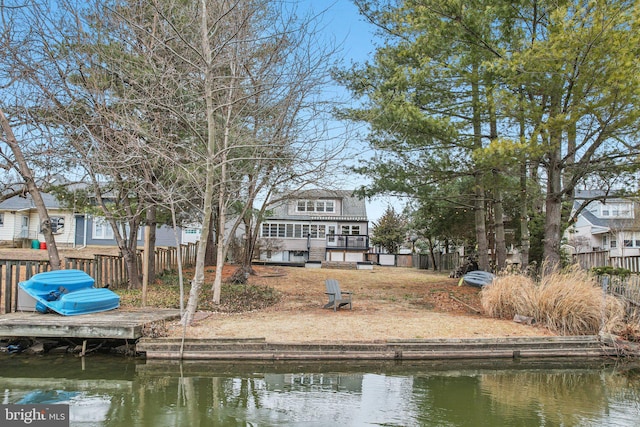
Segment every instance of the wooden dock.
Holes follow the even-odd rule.
[[[172,320],[179,318],[179,310],[148,308],[146,309],[119,309],[90,314],[73,316],[63,316],[52,313],[44,314],[37,312],[17,312],[6,314],[0,316],[0,337],[65,338],[102,339],[137,339],[142,337],[144,326],[158,322]]]

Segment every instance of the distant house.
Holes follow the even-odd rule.
[[[0,202],[0,242],[18,247],[31,247],[35,241],[44,242],[44,237],[40,229],[40,219],[31,195],[28,193],[24,195],[15,196]],[[50,217],[52,230],[55,237],[56,243],[72,245],[74,237],[74,217],[72,212],[61,206],[58,200],[52,195],[43,192],[42,196]]]
[[[333,191],[323,190],[308,190],[295,195],[271,207],[271,215],[263,221],[260,230],[261,244],[259,258],[264,261],[279,262],[334,261],[346,261],[353,262],[364,261],[369,248],[368,225],[365,201],[352,195],[352,191],[338,190]]]
[[[575,223],[568,227],[564,236],[567,243],[574,252],[609,251],[609,256],[625,256],[640,255],[640,219],[637,215],[638,203],[630,199],[615,197],[606,198],[605,201],[592,201],[597,197],[602,196],[602,192],[589,190],[577,190],[573,209],[575,213],[587,200],[592,200],[579,214]]]
[[[91,245],[100,246],[116,246],[113,230],[103,217],[74,212],[70,209],[62,206],[55,196],[47,193],[41,193],[51,221],[54,236],[57,246],[78,247]],[[0,243],[17,247],[32,247],[35,241],[44,242],[44,237],[40,229],[40,217],[29,193],[25,195],[15,196],[0,202]],[[172,228],[167,226],[158,226],[156,233],[156,246],[176,246],[176,240]],[[139,229],[136,237],[139,246],[143,245],[143,232]],[[183,231],[179,229],[178,238],[182,242]]]

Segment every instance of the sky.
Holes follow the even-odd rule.
[[[322,13],[322,27],[327,39],[333,38],[339,47],[339,58],[344,66],[348,67],[351,63],[363,63],[371,58],[375,52],[376,44],[375,29],[359,14],[358,10],[351,0],[300,0],[298,6],[300,11],[312,11],[316,13]],[[380,196],[367,201],[367,212],[369,220],[375,222],[381,217],[388,206],[392,206],[397,213],[401,212],[403,204],[398,198]],[[355,188],[367,183],[366,178],[358,176],[354,175],[345,177],[343,189]],[[352,140],[353,145],[358,145],[358,152],[365,156],[373,153],[369,150],[362,150],[363,146],[369,148],[365,140]],[[346,89],[343,96],[347,96]]]

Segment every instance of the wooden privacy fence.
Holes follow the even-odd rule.
[[[460,266],[463,259],[456,253],[434,253],[435,263],[435,269],[431,254],[394,254],[366,253],[366,260],[380,265],[402,267],[412,267],[420,269],[433,269],[439,271],[450,271],[455,270]]]
[[[113,289],[126,286],[128,282],[128,277],[124,258],[120,255],[94,255],[94,258],[84,258],[64,257],[63,269],[77,269],[85,272],[94,278],[96,287],[103,287],[107,285]],[[27,280],[35,274],[42,272],[49,271],[49,262],[41,260],[0,260],[0,312],[5,313],[17,310],[18,292],[18,282]],[[157,276],[177,269],[177,248],[156,248],[155,255],[155,269]],[[183,267],[195,265],[197,246],[196,242],[180,246]],[[142,252],[137,252],[138,271],[142,272]]]
[[[414,254],[413,259],[413,266],[420,269],[430,269],[440,271],[454,271],[461,265],[463,258],[457,253],[434,253],[435,263],[435,269],[433,260],[430,254]]]
[[[633,273],[640,273],[640,256],[610,257],[608,251],[598,251],[596,252],[580,253],[572,255],[574,263],[578,263],[582,268],[588,270],[595,267],[609,266],[619,268],[624,268],[629,270]]]
[[[0,296],[1,312],[6,313],[14,311],[17,306],[18,298],[17,284],[21,281],[27,280],[35,274],[49,270],[49,262],[40,260],[0,260]]]

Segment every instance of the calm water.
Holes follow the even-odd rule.
[[[608,365],[596,362],[569,365],[544,361],[504,361],[494,364],[466,361],[403,363],[267,363],[263,364],[217,363],[148,363],[96,356],[84,358],[2,356],[0,360],[0,386],[3,403],[69,403],[72,426],[339,426],[629,426],[640,425],[640,364]]]

